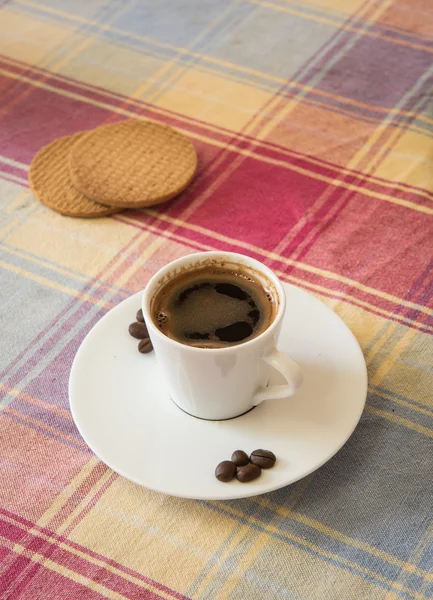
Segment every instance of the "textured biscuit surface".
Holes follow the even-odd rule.
[[[188,139],[171,127],[148,121],[130,120],[99,127],[88,133],[75,144],[70,154],[69,168],[74,187],[87,197],[107,205],[125,208],[135,208],[155,205],[175,197],[185,189],[193,178],[197,165],[197,155],[194,147]]]
[[[85,136],[85,133],[78,133],[72,136],[67,136],[56,140],[41,149],[34,158],[31,164],[29,172],[29,183],[36,197],[45,205],[59,213],[66,216],[89,218],[107,216],[120,210],[112,206],[103,205],[88,198],[75,189],[71,181],[68,167],[69,153],[74,144]]]

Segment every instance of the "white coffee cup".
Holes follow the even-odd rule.
[[[276,348],[286,307],[285,293],[280,281],[270,269],[255,259],[236,253],[213,251],[192,254],[173,261],[162,268],[151,278],[144,291],[142,299],[142,309],[149,333],[162,374],[172,400],[185,412],[196,417],[209,420],[223,420],[240,416],[262,402],[291,397],[302,382],[302,372],[296,363]],[[237,265],[253,272],[256,280],[272,287],[274,299],[277,305],[275,317],[267,329],[256,337],[233,346],[218,348],[200,348],[183,344],[165,335],[154,322],[151,316],[152,300],[161,287],[179,274],[189,270],[206,266],[225,265]],[[283,385],[268,385],[271,368],[277,369],[287,382]]]

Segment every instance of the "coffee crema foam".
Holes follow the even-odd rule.
[[[151,305],[151,313],[153,321],[166,336],[186,345],[204,348],[222,348],[242,343],[258,336],[269,327],[275,317],[277,309],[276,293],[271,284],[265,285],[259,274],[255,275],[251,269],[237,265],[212,265],[193,268],[182,272],[164,284],[156,294]]]

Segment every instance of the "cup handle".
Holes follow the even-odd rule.
[[[253,400],[253,405],[256,406],[265,400],[280,399],[287,398],[293,395],[303,382],[303,375],[299,366],[285,354],[274,348],[265,355],[260,358],[279,372],[285,379],[287,383],[283,385],[278,385],[262,386],[255,394]]]

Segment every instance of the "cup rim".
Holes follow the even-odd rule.
[[[232,352],[252,345],[259,342],[266,336],[273,332],[278,327],[285,313],[286,301],[284,289],[281,282],[275,273],[268,267],[256,259],[240,253],[220,251],[201,251],[180,257],[169,263],[160,269],[151,277],[142,293],[142,310],[148,330],[152,330],[152,334],[170,343],[176,347],[185,351],[197,352],[209,354],[217,352],[218,354]],[[152,286],[167,272],[189,259],[198,258],[204,256],[211,258],[222,258],[227,257],[233,260],[247,261],[252,268],[262,273],[271,280],[278,295],[279,305],[276,316],[268,328],[252,339],[232,346],[216,348],[205,348],[184,344],[162,333],[153,321],[150,312],[150,307],[153,294],[150,296]]]

